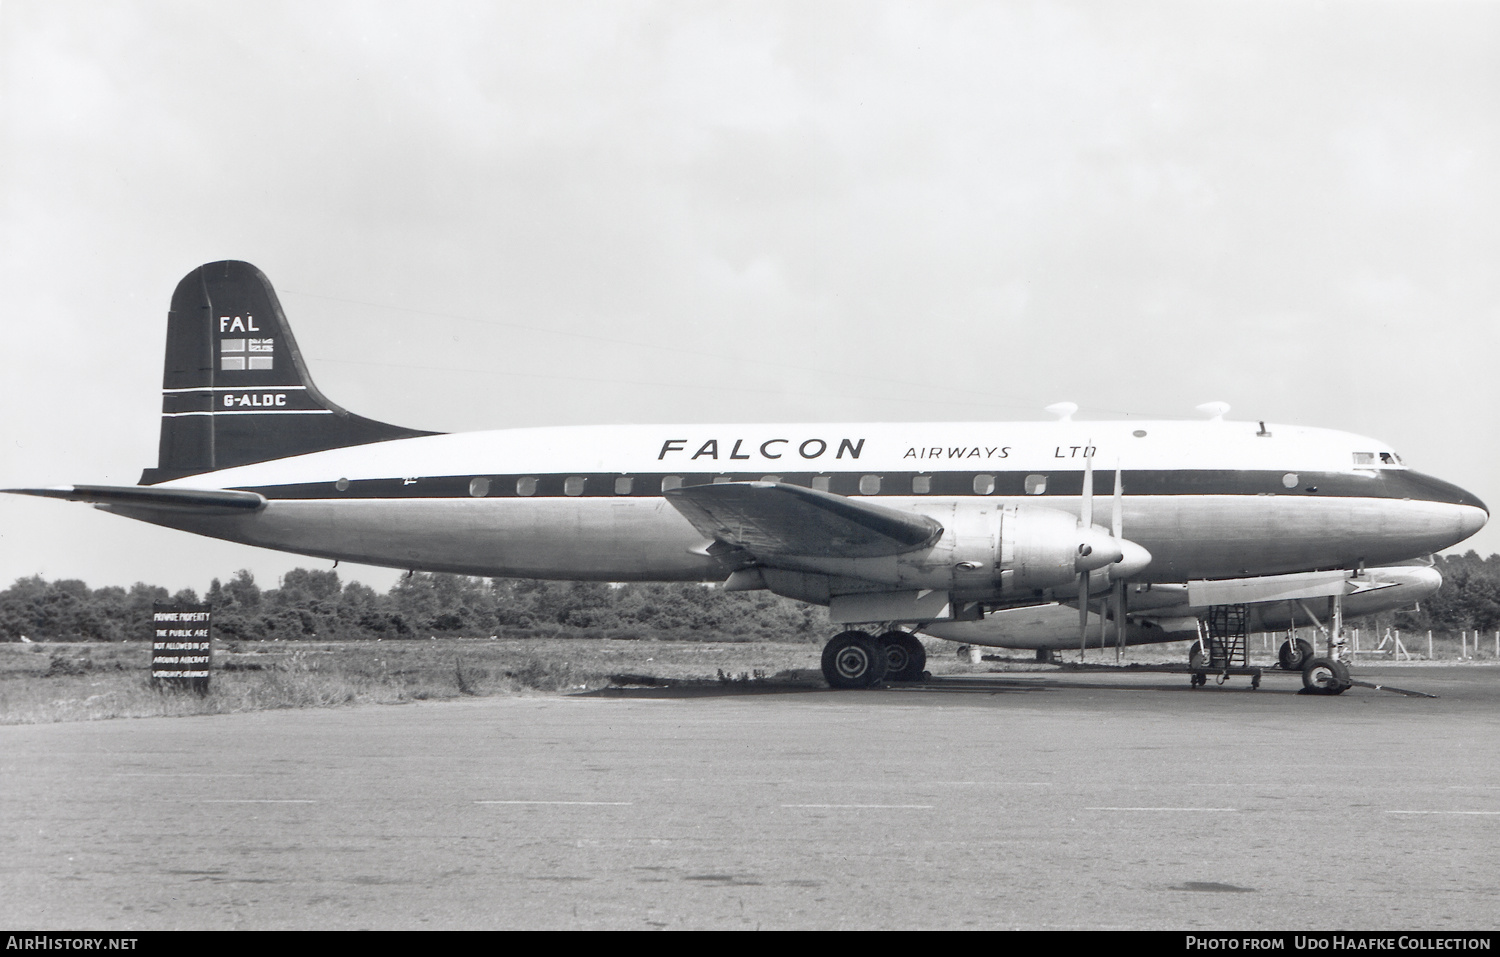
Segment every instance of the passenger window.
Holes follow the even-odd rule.
[[[1297,487],[1300,481],[1299,474],[1290,472],[1285,474],[1282,479],[1283,486],[1288,489],[1293,489]]]
[[[865,475],[860,478],[858,487],[861,494],[868,495],[873,495],[879,493],[881,486],[881,477],[877,475]]]
[[[1038,474],[1032,474],[1027,476],[1024,482],[1024,490],[1027,495],[1040,495],[1045,493],[1047,486],[1047,476]]]
[[[632,492],[633,482],[632,477],[625,476],[615,478],[614,487],[614,491],[616,495],[628,495]]]
[[[517,479],[516,486],[516,494],[519,496],[531,496],[535,494],[538,484],[538,480],[536,477],[526,476]]]
[[[564,494],[570,496],[578,496],[583,493],[586,481],[585,477],[575,476],[568,476],[564,482]]]
[[[732,476],[721,475],[713,478],[713,484],[727,484],[733,481]]]
[[[490,479],[486,477],[475,477],[469,484],[469,494],[473,497],[484,497],[488,495],[490,488]]]
[[[782,477],[778,475],[764,475],[760,481],[770,483],[779,483],[782,481]]]
[[[931,490],[931,476],[923,475],[913,476],[912,485],[912,490],[914,494],[929,494]]]
[[[996,485],[994,475],[981,474],[974,477],[972,485],[974,493],[980,495],[988,495],[994,492]]]
[[[812,478],[812,489],[827,492],[830,486],[830,476],[816,476]]]
[[[683,481],[681,476],[669,475],[662,478],[661,489],[663,492],[675,489],[681,488]]]

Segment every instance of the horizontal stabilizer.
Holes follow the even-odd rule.
[[[758,558],[779,555],[818,557],[873,557],[900,554],[930,545],[942,535],[943,526],[931,518],[803,487],[771,482],[736,482],[684,487],[665,492],[666,499],[705,536],[746,550]]]
[[[266,499],[256,492],[231,490],[207,490],[134,486],[112,486],[73,485],[34,489],[6,489],[5,492],[84,502],[100,505],[123,506],[139,508],[203,511],[254,511],[264,506]]]

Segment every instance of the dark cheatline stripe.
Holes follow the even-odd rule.
[[[266,486],[241,486],[273,500],[302,499],[388,499],[624,497],[661,497],[663,480],[679,480],[682,486],[709,484],[716,480],[759,481],[768,475],[759,471],[726,473],[540,473],[388,478]],[[1289,473],[1275,470],[1141,470],[1124,472],[1123,485],[1128,495],[1265,495],[1349,498],[1406,499],[1472,506],[1489,511],[1479,499],[1451,483],[1407,470],[1384,470],[1372,476],[1333,472],[1300,472],[1290,489],[1284,480]],[[1046,473],[973,471],[929,472],[776,472],[783,483],[815,488],[814,478],[827,478],[829,491],[842,495],[870,498],[913,495],[913,479],[927,477],[931,496],[979,496],[975,489],[993,487],[988,496],[1023,496],[1040,502],[1081,496],[1083,476],[1081,471]],[[1115,475],[1108,470],[1094,475],[1094,495],[1112,495]],[[1045,475],[1045,492],[1033,495],[1025,494],[1028,476]],[[861,479],[878,476],[879,488],[873,494],[861,489]],[[619,480],[629,478],[629,491],[620,491]],[[530,496],[518,493],[534,483],[534,490]]]

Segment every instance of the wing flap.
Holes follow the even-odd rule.
[[[217,489],[212,490],[131,486],[72,485],[30,489],[5,489],[8,493],[31,495],[110,506],[188,511],[224,511],[237,512],[258,510],[266,504],[265,497],[255,492]]]
[[[817,557],[873,557],[900,554],[930,545],[943,534],[943,526],[934,519],[803,487],[771,482],[737,482],[685,487],[668,491],[665,498],[705,536],[744,549],[759,558],[781,555]]]

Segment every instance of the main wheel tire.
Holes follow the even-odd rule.
[[[1309,661],[1313,659],[1315,653],[1311,644],[1302,639],[1297,639],[1294,644],[1290,641],[1283,642],[1279,650],[1278,659],[1281,668],[1288,671],[1298,671],[1303,670]]]
[[[826,679],[831,687],[843,689],[869,688],[885,677],[887,658],[879,641],[865,632],[851,630],[838,634],[826,644],[822,656],[822,669]]]
[[[1307,662],[1303,670],[1303,693],[1323,695],[1339,695],[1351,685],[1348,669],[1343,662],[1326,658],[1313,658]]]
[[[1208,667],[1208,659],[1201,644],[1195,643],[1191,648],[1189,652],[1188,664],[1191,669],[1199,669]]]
[[[912,634],[894,629],[879,636],[879,643],[886,656],[887,664],[885,679],[892,681],[920,681],[924,673],[926,658],[925,646]]]

